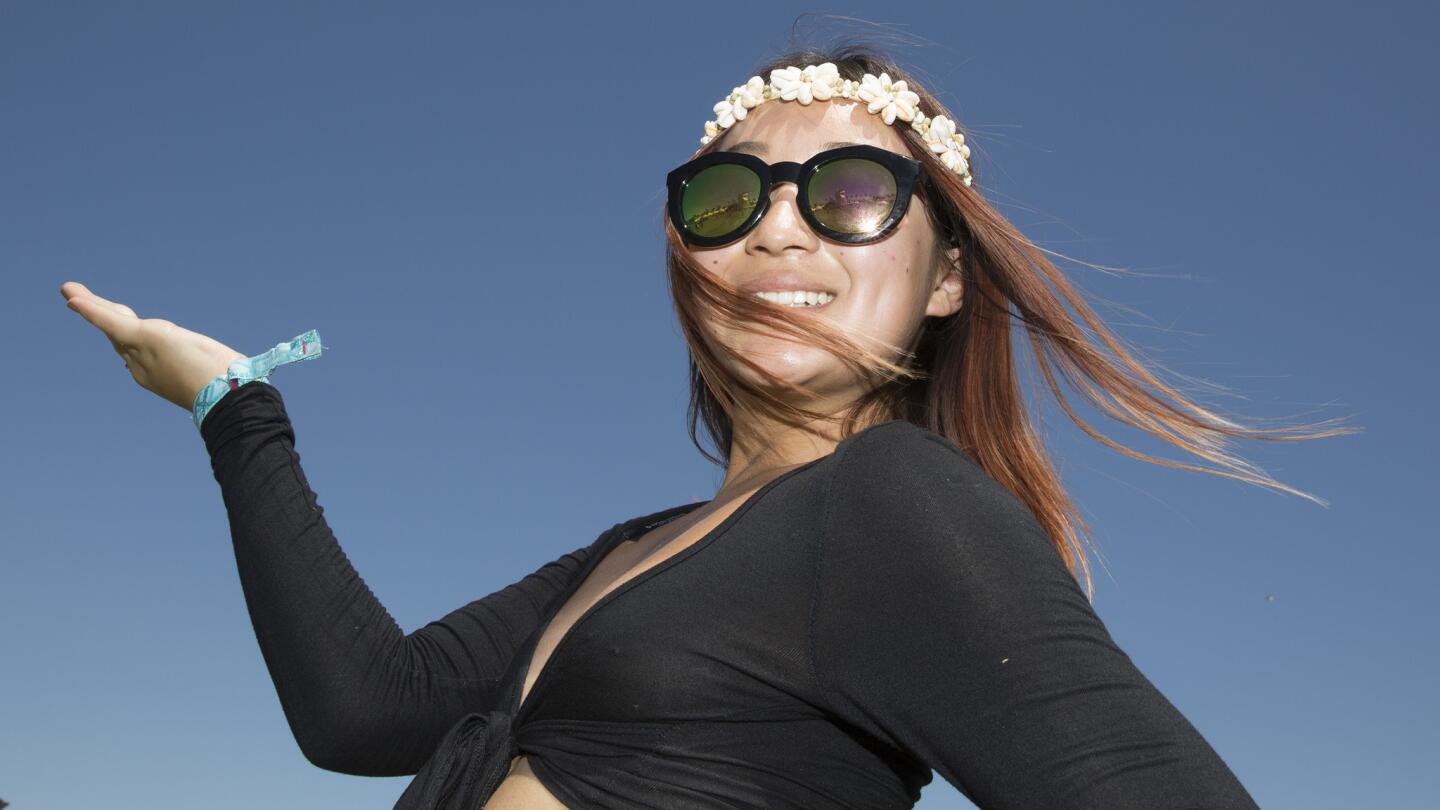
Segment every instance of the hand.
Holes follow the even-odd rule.
[[[154,318],[140,319],[128,306],[99,297],[77,282],[64,282],[59,289],[70,307],[103,332],[140,386],[188,411],[192,409],[196,396],[210,380],[227,372],[230,362],[246,356],[206,336],[183,328],[167,320]]]

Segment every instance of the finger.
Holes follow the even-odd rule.
[[[104,301],[81,283],[70,281],[62,284],[60,288],[61,294],[67,298],[67,305],[74,311],[81,312],[83,308],[83,303],[70,303],[83,299],[94,301]],[[127,347],[122,345],[109,331],[105,333],[114,350],[122,356],[126,356]],[[134,317],[134,312],[125,307],[126,312],[122,314]],[[126,364],[128,369],[128,357]],[[122,334],[124,330],[119,330]]]
[[[131,308],[123,304],[106,299],[98,295],[79,282],[67,282],[61,286],[61,292],[72,300],[76,297],[87,297],[119,314],[134,317],[138,317]]]
[[[97,296],[91,295],[90,299],[109,309],[116,314],[133,318],[138,317],[134,311],[126,305]]]
[[[72,297],[66,305],[102,331],[116,346],[117,351],[121,351],[121,346],[133,343],[139,331],[139,321],[133,314],[125,314],[117,312],[112,308],[96,301],[94,296],[80,294]]]
[[[61,293],[67,297],[67,304],[78,299],[87,299],[119,315],[139,319],[135,312],[128,306],[109,300],[97,295],[82,283],[76,282],[67,282],[61,285]],[[71,309],[77,309],[73,305]]]
[[[80,295],[97,298],[101,298],[82,283],[74,281],[67,281],[61,285],[60,290],[63,296],[68,299]]]
[[[61,295],[68,300],[78,295],[85,294],[91,294],[89,290],[82,283],[71,281],[63,282],[60,288]]]

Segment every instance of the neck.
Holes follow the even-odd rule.
[[[734,425],[726,476],[714,500],[718,501],[728,496],[753,490],[794,468],[831,454],[841,439],[841,416],[833,416],[797,425],[762,419],[737,420]]]

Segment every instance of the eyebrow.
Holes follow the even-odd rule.
[[[758,155],[763,155],[768,151],[766,146],[760,142],[751,140],[737,143],[719,151],[740,152],[747,152]],[[863,145],[855,142],[841,141],[833,141],[822,144],[821,149],[837,148],[849,146]]]

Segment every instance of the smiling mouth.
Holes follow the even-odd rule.
[[[832,293],[817,291],[786,291],[784,292],[758,292],[752,293],[755,297],[784,306],[795,308],[818,309],[824,308],[837,297]]]

